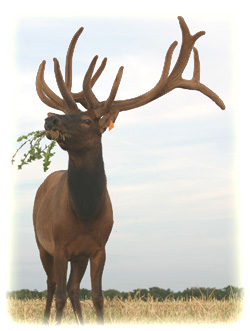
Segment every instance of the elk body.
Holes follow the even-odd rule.
[[[89,261],[91,273],[92,297],[97,316],[97,322],[103,323],[102,275],[105,262],[105,245],[112,229],[113,221],[112,207],[107,189],[102,152],[101,136],[110,124],[114,123],[120,111],[128,110],[142,106],[164,95],[176,88],[198,90],[207,96],[223,109],[225,108],[221,99],[212,91],[200,82],[200,66],[198,52],[194,46],[197,39],[206,32],[201,31],[192,36],[183,18],[178,17],[182,33],[182,44],[177,62],[169,74],[172,55],[177,43],[176,41],[168,48],[161,77],[157,84],[149,92],[131,99],[114,101],[122,75],[123,67],[119,69],[108,99],[100,102],[93,93],[92,88],[106,66],[106,57],[102,62],[99,68],[94,72],[97,56],[92,60],[83,81],[83,90],[77,93],[71,92],[72,78],[72,59],[75,46],[83,28],[79,29],[73,37],[68,49],[65,68],[65,80],[63,78],[58,61],[54,58],[54,69],[56,79],[62,98],[56,95],[47,85],[44,80],[45,61],[42,62],[39,68],[36,81],[37,92],[40,98],[46,105],[64,112],[64,115],[49,113],[45,121],[46,135],[48,139],[56,139],[61,148],[69,153],[68,170],[55,172],[48,176],[37,192],[34,205],[33,217],[36,240],[40,253],[40,257],[47,276],[47,283],[48,291],[44,317],[45,322],[49,321],[52,299],[56,288],[56,321],[60,324],[67,292],[78,322],[83,323],[79,294],[80,283]],[[182,78],[182,74],[187,64],[192,50],[194,54],[194,71],[192,79],[188,80]],[[68,261],[72,265],[68,281],[67,276]],[[77,107],[78,102],[88,110],[82,111]],[[68,134],[65,139],[62,134]]]

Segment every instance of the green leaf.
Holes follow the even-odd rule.
[[[57,139],[53,140],[49,145],[42,145],[42,141],[45,136],[45,131],[39,131],[33,131],[25,135],[21,136],[17,139],[17,143],[18,142],[24,141],[20,147],[17,150],[13,156],[11,161],[12,165],[15,161],[15,157],[20,150],[22,148],[29,142],[30,149],[25,153],[24,153],[19,165],[18,164],[18,169],[22,169],[22,166],[30,163],[36,160],[43,159],[43,167],[44,171],[47,171],[51,162],[51,157],[55,155],[55,152],[52,152],[52,149],[56,146],[56,141],[59,137],[64,140],[71,137],[70,135],[66,134],[59,133]]]

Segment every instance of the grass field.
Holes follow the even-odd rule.
[[[145,301],[140,298],[133,299],[129,298],[123,301],[115,297],[112,301],[109,299],[104,301],[104,314],[105,324],[230,324],[236,322],[240,319],[242,310],[243,303],[243,299],[230,298],[229,300],[203,299],[199,299],[193,298],[188,301],[180,300],[167,300],[160,302],[150,297]],[[42,324],[43,314],[45,304],[45,299],[20,300],[14,299],[7,299],[9,316],[14,322],[22,324]],[[95,314],[91,300],[81,301],[85,324],[96,324]],[[75,324],[75,317],[68,299],[64,311],[62,324]],[[50,323],[55,325],[55,304],[53,302],[51,319]]]

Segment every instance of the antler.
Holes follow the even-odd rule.
[[[114,101],[122,77],[123,67],[120,67],[108,98],[106,101],[99,101],[94,94],[92,90],[93,86],[100,76],[106,66],[107,58],[104,59],[94,75],[93,74],[98,57],[99,56],[95,56],[90,64],[83,81],[83,87],[82,91],[75,93],[71,92],[72,82],[72,59],[75,46],[78,39],[84,28],[80,28],[73,37],[69,46],[66,58],[65,71],[65,82],[63,79],[58,60],[54,57],[54,69],[57,83],[63,99],[56,95],[47,85],[44,80],[45,61],[41,62],[37,75],[36,84],[37,92],[41,100],[47,105],[51,107],[62,111],[68,114],[75,113],[80,111],[76,104],[79,103],[87,109],[94,112],[96,117],[100,119],[100,127],[103,132],[108,125],[110,120],[114,122],[120,111],[125,111],[142,106],[166,94],[176,88],[181,88],[199,91],[215,102],[221,109],[225,109],[225,105],[218,95],[200,82],[200,65],[198,52],[194,45],[197,39],[206,33],[201,31],[192,36],[183,18],[179,16],[178,18],[182,34],[182,43],[179,55],[175,65],[170,74],[169,74],[172,56],[177,45],[176,41],[172,43],[167,52],[161,76],[157,84],[148,92],[139,96],[130,99]],[[188,80],[182,78],[183,72],[189,60],[192,49],[194,53],[194,69],[192,79]]]
[[[75,46],[78,39],[83,30],[82,26],[74,35],[69,46],[66,58],[65,71],[65,82],[63,78],[58,60],[54,57],[54,70],[57,84],[63,98],[61,98],[54,93],[47,85],[44,80],[45,61],[42,62],[37,73],[36,84],[37,93],[42,101],[47,105],[51,107],[62,111],[67,114],[75,113],[80,111],[77,106],[77,102],[83,105],[86,109],[94,111],[97,117],[100,117],[108,111],[114,100],[122,75],[123,67],[120,68],[114,83],[109,97],[106,102],[99,102],[92,90],[92,88],[106,66],[107,58],[104,59],[94,75],[93,73],[98,56],[94,57],[85,75],[83,82],[83,90],[78,93],[71,93],[72,83],[72,60]]]
[[[177,45],[176,41],[171,44],[166,55],[162,73],[160,79],[153,89],[142,95],[134,98],[120,101],[115,101],[112,107],[112,112],[116,112],[119,108],[119,111],[123,111],[139,107],[144,105],[166,94],[176,88],[181,88],[200,91],[216,103],[221,109],[225,109],[225,105],[218,95],[200,82],[200,65],[198,52],[194,45],[197,39],[206,33],[203,31],[199,32],[192,36],[183,18],[179,16],[178,18],[182,32],[182,43],[179,55],[176,63],[171,73],[169,74],[170,66],[173,52]],[[194,70],[192,79],[188,80],[182,78],[183,72],[188,62],[192,49],[194,53]]]

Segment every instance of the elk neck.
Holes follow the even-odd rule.
[[[100,143],[97,148],[76,152],[69,152],[68,182],[69,192],[74,211],[83,222],[87,222],[95,219],[101,212],[105,205],[106,185],[106,178],[102,153],[102,147]]]

